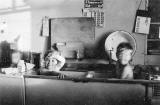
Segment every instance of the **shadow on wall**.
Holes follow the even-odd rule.
[[[98,55],[98,58],[103,58],[109,60],[109,56],[105,51],[105,41],[108,36],[113,32],[115,31],[112,30],[110,31],[109,31],[105,33],[103,33],[102,37],[100,39],[97,43],[97,45],[95,49],[96,49],[96,55]]]
[[[9,67],[11,63],[10,50],[10,45],[7,41],[4,41],[0,42],[0,67]]]

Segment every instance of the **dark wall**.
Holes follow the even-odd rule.
[[[0,44],[0,67],[6,67],[10,66],[11,62],[11,58],[10,53],[11,55],[10,44],[8,42],[4,41],[3,40]]]
[[[99,57],[99,54],[96,54],[96,50],[100,50],[95,48],[95,23],[93,18],[81,17],[68,17],[66,18],[54,18],[50,19],[50,31],[51,39],[50,37],[51,43],[48,44],[52,46],[53,46],[54,43],[61,43],[64,45],[59,45],[58,48],[62,53],[65,57],[67,57],[67,53],[75,53],[75,55],[71,55],[74,57],[71,58],[77,58],[75,56],[78,51],[80,58],[85,58],[89,57],[92,58]]]

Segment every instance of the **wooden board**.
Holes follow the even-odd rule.
[[[63,54],[67,56],[67,52],[72,52],[70,51],[76,52],[80,51],[79,52],[83,53],[84,51],[88,53],[84,55],[90,55],[92,56],[94,54],[90,54],[94,52],[92,48],[94,43],[95,37],[95,27],[94,20],[93,18],[83,17],[73,17],[69,18],[70,17],[66,18],[54,18],[50,20],[51,28],[50,27],[51,41],[51,46],[55,43],[65,43],[63,47],[64,48],[60,50],[63,52],[66,52],[66,54]],[[83,58],[83,54],[81,54],[82,56]],[[68,56],[70,56],[69,54]]]

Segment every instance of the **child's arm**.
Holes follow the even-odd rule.
[[[58,73],[63,66],[64,66],[65,62],[65,58],[61,56],[60,56],[57,58],[58,62],[56,66],[57,71]]]
[[[59,61],[57,62],[60,62],[63,66],[65,63],[65,58],[62,56],[58,54],[54,54],[53,57],[54,58],[57,60]]]

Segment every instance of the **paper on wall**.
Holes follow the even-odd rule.
[[[45,16],[42,20],[42,36],[49,36],[49,17],[47,17]]]
[[[137,33],[149,34],[150,25],[151,19],[152,18],[148,17],[137,16],[136,20],[135,31]]]
[[[96,28],[97,27],[104,27],[104,11],[100,9],[82,9],[82,15],[85,17],[90,17],[94,18]]]

